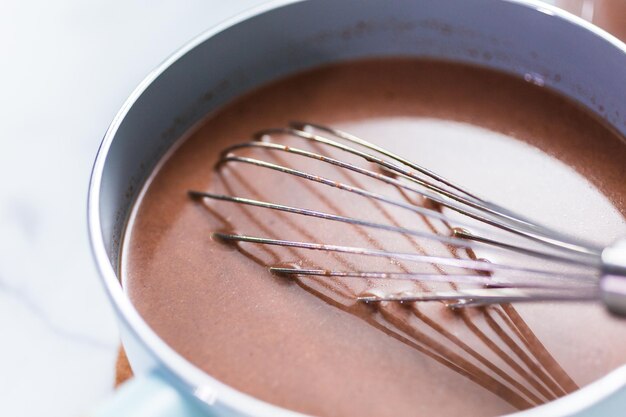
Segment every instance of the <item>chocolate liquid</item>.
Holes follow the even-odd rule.
[[[161,337],[188,360],[233,387],[271,403],[305,413],[322,416],[497,415],[542,404],[588,384],[625,362],[626,323],[610,317],[600,305],[581,303],[532,303],[453,311],[439,303],[406,305],[388,303],[375,306],[354,302],[354,296],[366,290],[392,291],[429,287],[409,282],[320,277],[292,279],[271,275],[265,266],[285,263],[303,267],[400,272],[409,270],[440,274],[454,273],[454,268],[248,244],[235,247],[212,239],[211,231],[225,230],[261,236],[466,258],[474,255],[434,243],[400,235],[218,201],[195,202],[186,195],[190,189],[237,195],[445,234],[451,225],[343,192],[258,168],[229,164],[217,172],[212,168],[223,147],[247,140],[258,129],[283,126],[290,120],[305,120],[342,128],[426,166],[484,196],[556,228],[605,246],[626,233],[626,143],[593,117],[561,97],[507,75],[459,65],[401,59],[355,62],[321,68],[278,81],[251,93],[211,115],[158,168],[136,205],[126,233],[122,259],[123,283],[137,309]],[[429,204],[395,189],[321,163],[281,153],[250,151],[242,153],[420,204]],[[345,159],[344,155],[292,138],[275,137],[276,141]],[[489,254],[490,261],[512,262],[516,259]],[[363,166],[368,163],[347,157]]]

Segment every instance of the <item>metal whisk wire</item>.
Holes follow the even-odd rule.
[[[283,246],[311,250],[361,255],[448,266],[473,271],[473,274],[452,274],[441,277],[430,274],[288,268],[281,266],[270,267],[271,272],[289,276],[345,277],[375,279],[397,279],[436,282],[456,282],[480,285],[484,287],[446,291],[416,292],[396,294],[363,294],[357,298],[365,302],[388,301],[412,302],[417,301],[452,301],[451,306],[462,307],[496,303],[547,300],[554,301],[595,300],[603,297],[599,283],[604,275],[603,249],[571,237],[534,222],[494,203],[485,200],[447,179],[417,164],[376,145],[343,131],[312,123],[292,122],[289,127],[261,130],[254,135],[254,141],[237,144],[224,149],[216,165],[216,170],[228,164],[244,164],[285,174],[364,197],[454,225],[451,237],[443,235],[314,210],[247,198],[200,191],[188,191],[193,199],[207,198],[388,231],[436,241],[459,248],[472,249],[486,245],[493,249],[580,267],[578,272],[548,270],[489,262],[483,260],[436,256],[320,243],[266,238],[241,234],[215,232],[214,236],[227,242]],[[362,175],[430,201],[437,207],[444,207],[473,220],[468,223],[458,218],[452,219],[441,210],[418,205],[406,200],[399,200],[359,187],[282,165],[236,154],[243,149],[261,149],[271,152],[282,152],[308,158]],[[358,157],[377,168],[378,172],[331,156],[279,143],[272,138],[283,135],[296,138]],[[531,246],[491,238],[487,228],[476,225],[476,221],[508,233],[518,239],[529,242]],[[495,276],[485,276],[498,271],[516,272],[532,278],[524,279],[501,279]]]

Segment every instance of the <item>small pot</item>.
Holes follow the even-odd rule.
[[[89,231],[94,257],[120,326],[124,347],[137,377],[96,415],[171,416],[296,416],[300,414],[265,403],[224,384],[196,367],[170,348],[142,319],[123,290],[119,276],[120,245],[129,213],[138,193],[157,162],[178,138],[207,114],[247,91],[267,82],[311,67],[350,59],[393,56],[424,57],[478,65],[514,74],[555,90],[581,104],[626,136],[626,45],[607,33],[574,16],[535,0],[324,0],[306,1],[278,0],[248,11],[209,30],[187,44],[147,76],[126,101],[106,132],[93,167],[88,200]],[[574,393],[545,405],[515,414],[520,416],[617,415],[626,408],[626,366]]]

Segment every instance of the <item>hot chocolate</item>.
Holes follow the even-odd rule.
[[[432,169],[486,197],[564,231],[605,246],[626,233],[626,143],[597,119],[558,95],[514,77],[477,68],[438,62],[401,59],[353,62],[316,69],[272,83],[241,98],[208,117],[162,161],[136,203],[125,236],[121,268],[124,285],[133,303],[151,327],[172,347],[203,370],[242,391],[279,406],[319,416],[495,415],[532,407],[574,391],[625,362],[626,323],[610,317],[600,305],[582,303],[505,305],[480,309],[452,310],[440,303],[404,305],[390,303],[373,306],[354,301],[355,295],[367,289],[396,290],[415,283],[376,283],[354,279],[301,278],[294,280],[269,274],[267,265],[285,264],[351,270],[420,271],[447,274],[450,270],[432,265],[411,266],[403,262],[245,244],[235,247],[212,239],[212,231],[227,230],[268,237],[372,247],[435,255],[465,257],[442,244],[425,243],[405,236],[219,202],[197,202],[187,196],[189,189],[212,191],[299,206],[446,234],[449,226],[419,216],[263,170],[229,166],[215,172],[214,165],[223,147],[247,140],[257,130],[285,125],[289,120],[305,120],[335,126],[354,133]],[[400,193],[330,167],[284,155],[263,155],[280,163],[408,199]],[[288,145],[315,148],[293,138],[282,138]]]

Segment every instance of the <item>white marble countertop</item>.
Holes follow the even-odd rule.
[[[3,2],[0,14],[0,114],[0,372],[0,416],[77,416],[104,399],[112,389],[115,359],[119,342],[115,323],[91,258],[86,231],[86,194],[91,165],[100,141],[110,121],[127,96],[148,72],[184,42],[221,20],[263,0],[239,0],[235,3],[212,0],[173,1],[65,0],[52,2],[41,0],[27,1],[10,0]]]

